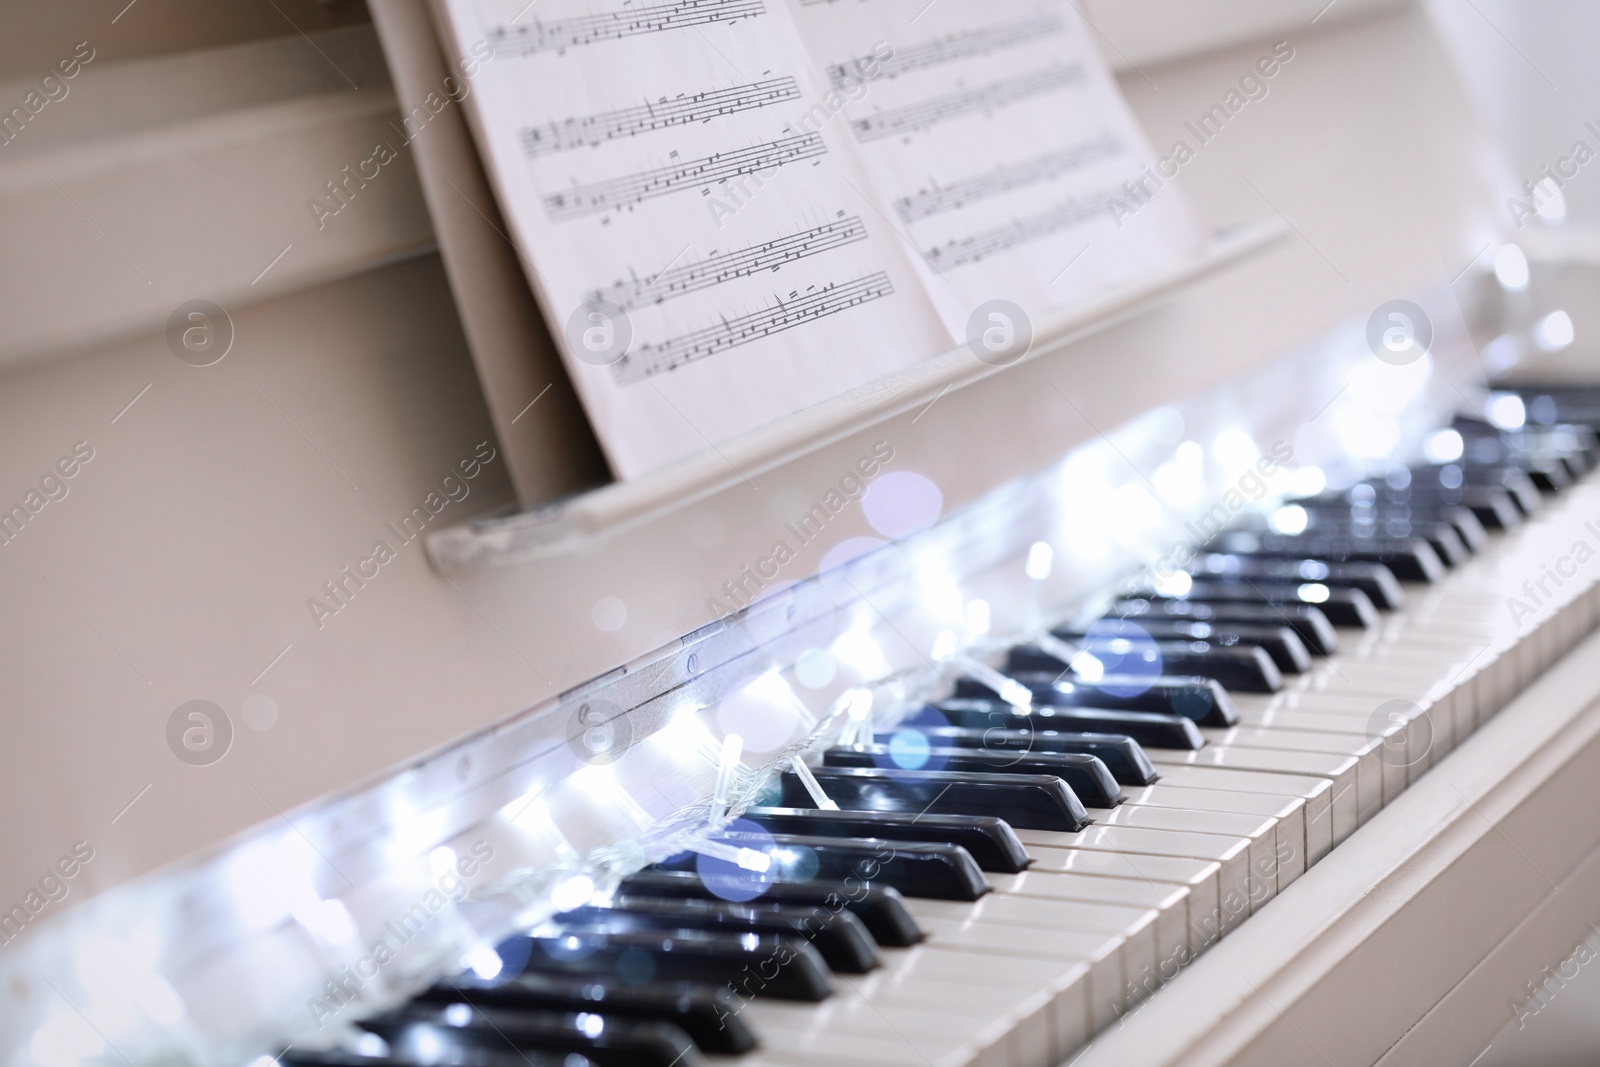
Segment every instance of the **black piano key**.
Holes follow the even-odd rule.
[[[1561,460],[1560,456],[1545,450],[1523,450],[1519,452],[1504,448],[1494,462],[1521,470],[1539,492],[1549,495],[1558,494],[1571,486],[1573,480],[1571,471]]]
[[[1109,733],[1029,730],[1019,729],[970,728],[957,726],[920,726],[914,728],[926,736],[934,747],[953,747],[990,750],[1005,753],[1074,753],[1092,756],[1100,760],[1120,785],[1152,785],[1158,776],[1138,742],[1129,736]],[[884,733],[874,737],[878,744],[888,745],[894,734]]]
[[[1019,714],[1004,701],[951,699],[934,704],[935,708],[954,726],[983,731],[994,730],[1027,732],[1039,737],[1047,737],[1054,732],[1099,732],[1127,735],[1144,747],[1199,751],[1206,743],[1194,721],[1184,717],[1141,712],[1086,708],[1037,706],[1028,714]]]
[[[1529,424],[1519,433],[1537,441],[1544,447],[1559,454],[1573,466],[1575,475],[1580,477],[1595,469],[1600,463],[1600,436],[1593,425],[1583,426],[1570,423],[1552,425]]]
[[[1428,543],[1445,566],[1454,567],[1463,564],[1473,554],[1452,524],[1442,520],[1423,521],[1407,520],[1402,521],[1390,520],[1381,525],[1356,521],[1328,532],[1341,539],[1349,539],[1357,543],[1395,538],[1421,537]]]
[[[1397,518],[1392,517],[1379,521],[1377,513],[1358,508],[1345,512],[1310,511],[1308,529],[1295,536],[1318,542],[1330,542],[1365,547],[1389,546],[1415,537],[1427,543],[1445,566],[1454,568],[1470,558],[1471,552],[1458,533],[1454,525],[1441,519]]]
[[[1159,656],[1161,673],[1212,678],[1228,690],[1268,693],[1280,691],[1283,686],[1283,677],[1276,664],[1264,650],[1256,646],[1223,645],[1202,641],[1171,641],[1155,640],[1152,635],[1141,634],[1151,639],[1150,648]],[[1007,673],[1048,670],[1061,671],[1065,665],[1055,657],[1034,646],[1022,645],[1010,649],[1005,669]],[[1092,655],[1104,644],[1099,634],[1090,637],[1084,648]],[[1128,626],[1139,626],[1136,622],[1129,621]]]
[[[1519,468],[1499,465],[1482,466],[1473,464],[1469,461],[1457,466],[1462,478],[1461,484],[1468,487],[1500,489],[1506,491],[1524,517],[1530,517],[1540,509],[1542,502],[1539,490],[1527,473]]]
[[[1488,530],[1504,531],[1519,525],[1525,517],[1509,492],[1501,488],[1457,486],[1453,488],[1440,484],[1438,469],[1428,468],[1420,472],[1414,469],[1412,484],[1403,490],[1391,490],[1384,486],[1377,486],[1370,502],[1378,506],[1395,503],[1419,504],[1425,507],[1449,508],[1460,507],[1469,510],[1479,524]],[[1464,541],[1470,535],[1463,533]]]
[[[1584,431],[1574,427],[1552,427],[1544,428],[1531,426],[1509,436],[1516,442],[1527,442],[1540,452],[1547,453],[1560,459],[1574,480],[1580,479],[1592,471],[1596,464],[1596,448],[1599,444],[1592,431]]]
[[[382,1037],[394,1053],[429,1063],[433,1051],[446,1045],[544,1053],[574,1053],[585,1057],[597,1067],[697,1067],[704,1062],[687,1033],[668,1023],[589,1013],[522,1012],[472,1009],[462,1005],[445,1007],[419,1006],[360,1022],[361,1027]]]
[[[845,909],[860,920],[881,947],[908,947],[920,942],[924,935],[905,905],[901,893],[889,886],[816,880],[805,883],[776,883],[766,886],[760,899],[808,908],[819,918]],[[643,871],[630,876],[622,882],[618,892],[634,896],[653,896],[665,899],[719,899],[695,872]]]
[[[1522,522],[1525,517],[1508,493],[1492,490],[1463,492],[1464,505],[1470,508],[1477,519],[1489,530],[1502,531],[1513,529]]]
[[[1562,460],[1562,450],[1549,447],[1536,436],[1504,432],[1487,423],[1476,423],[1471,420],[1457,420],[1455,427],[1465,438],[1464,460],[1467,465],[1494,468],[1500,467],[1522,470],[1538,491],[1554,494],[1569,488],[1573,479],[1573,470]]]
[[[1335,626],[1358,629],[1369,629],[1377,625],[1380,617],[1371,600],[1358,589],[1329,587],[1320,583],[1311,582],[1295,584],[1246,581],[1240,582],[1197,582],[1183,596],[1170,598],[1204,602],[1237,602],[1266,604],[1270,606],[1291,605],[1309,605],[1320,609]]]
[[[1360,503],[1352,503],[1346,499],[1302,501],[1295,502],[1313,515],[1332,514],[1387,531],[1391,522],[1442,523],[1450,527],[1470,555],[1481,551],[1487,543],[1488,535],[1485,525],[1471,508],[1461,503],[1443,503],[1437,495],[1413,494],[1409,489],[1390,492],[1387,496]],[[1504,505],[1511,513],[1513,522],[1520,520],[1520,513],[1507,497],[1503,497]],[[1368,588],[1369,594],[1377,604],[1380,599]]]
[[[1003,774],[822,767],[814,774],[831,799],[842,808],[901,812],[915,815],[922,812],[995,816],[1017,828],[1077,832],[1091,823],[1082,802],[1059,775],[1020,776]],[[804,786],[791,774],[782,777],[784,805],[792,806],[806,802]]]
[[[1600,438],[1596,437],[1593,425],[1579,425],[1571,423],[1554,424],[1551,420],[1538,418],[1537,414],[1549,415],[1552,410],[1547,399],[1544,410],[1536,414],[1531,396],[1524,399],[1528,402],[1528,421],[1518,430],[1504,430],[1477,416],[1458,414],[1451,424],[1466,440],[1474,443],[1485,438],[1496,440],[1504,446],[1505,458],[1514,458],[1517,454],[1547,453],[1561,457],[1576,456],[1583,462],[1580,474],[1593,467],[1600,455]]]
[[[964,901],[978,900],[991,889],[981,870],[965,849],[946,844],[875,839],[840,839],[817,836],[773,834],[767,851],[780,871],[779,881],[801,881],[808,877],[837,882],[852,879],[891,886],[907,897]],[[741,844],[767,846],[769,842],[733,832],[718,838],[737,847]],[[662,869],[680,869],[694,863],[693,855],[661,864]]]
[[[840,973],[867,973],[881,964],[875,940],[864,924],[850,911],[820,915],[814,909],[763,898],[742,902],[684,900],[674,901],[647,894],[635,895],[619,891],[609,907],[615,911],[651,915],[664,923],[678,920],[697,911],[713,911],[726,916],[731,927],[745,924],[744,929],[758,933],[799,934],[811,942],[834,971]],[[754,924],[746,924],[747,917],[756,920]]]
[[[1211,679],[1190,677],[1105,677],[1091,683],[1077,676],[1060,676],[1054,672],[1022,672],[1015,676],[1016,681],[1028,688],[1036,705],[1076,706],[1131,710],[1180,715],[1192,719],[1200,726],[1231,726],[1238,722],[1237,712],[1223,687]],[[1000,695],[975,678],[958,679],[954,695],[958,698],[995,699]]]
[[[1314,656],[1329,656],[1338,650],[1338,637],[1333,625],[1319,609],[1309,606],[1272,606],[1230,603],[1206,604],[1174,600],[1151,600],[1140,598],[1126,598],[1113,603],[1110,614],[1139,621],[1143,626],[1148,621],[1206,622],[1216,625],[1288,626]]]
[[[1564,451],[1559,453],[1559,458],[1566,469],[1572,481],[1576,482],[1586,476],[1592,468],[1592,462],[1586,454],[1580,451]]]
[[[1404,594],[1392,571],[1381,564],[1358,562],[1330,562],[1313,559],[1269,559],[1220,553],[1209,553],[1196,558],[1186,569],[1193,577],[1218,580],[1290,583],[1315,582],[1334,588],[1356,588],[1365,593],[1375,606],[1384,611],[1398,610],[1404,602]]]
[[[1558,386],[1554,387],[1529,385],[1514,388],[1503,385],[1499,387],[1521,394],[1526,403],[1529,422],[1523,432],[1555,433],[1563,431],[1575,439],[1574,443],[1589,459],[1591,466],[1600,461],[1600,441],[1596,440],[1595,429],[1600,426],[1600,391],[1586,387]]]
[[[1560,492],[1570,487],[1574,480],[1573,470],[1564,462],[1562,456],[1545,453],[1531,453],[1522,465],[1538,489],[1543,492],[1552,494]]]
[[[619,961],[628,953],[628,964],[648,968],[650,980],[726,985],[743,995],[760,995],[781,999],[821,1001],[834,991],[829,969],[819,953],[804,938],[702,933],[675,935],[615,933],[569,927],[554,933],[513,937],[499,947],[500,958],[525,960],[518,969],[569,976],[612,977],[619,975]]]
[[[1546,418],[1540,416],[1551,416],[1555,410],[1551,397],[1530,396],[1525,398],[1528,403],[1529,422],[1520,430],[1504,434],[1506,438],[1521,447],[1525,445],[1557,454],[1572,467],[1575,475],[1580,477],[1592,470],[1600,463],[1600,435],[1596,435],[1596,423],[1582,424],[1569,420],[1564,416]]]
[[[741,818],[759,825],[771,833],[854,838],[874,838],[954,844],[965,849],[982,870],[1000,873],[1020,873],[1032,863],[1021,841],[1007,822],[994,817],[933,814],[910,816],[897,813],[777,807],[758,807],[747,810]]]
[[[1313,558],[1332,562],[1347,561],[1377,562],[1387,566],[1400,581],[1435,582],[1446,573],[1445,564],[1431,544],[1422,537],[1402,538],[1329,539],[1248,532],[1224,533],[1207,546],[1210,551],[1241,554],[1272,558]]]
[[[1528,441],[1540,451],[1559,457],[1574,479],[1581,479],[1595,468],[1600,440],[1596,438],[1592,430],[1582,430],[1576,427],[1542,427],[1526,426],[1523,430],[1511,436],[1517,441]]]
[[[678,930],[804,937],[816,948],[833,972],[863,974],[880,965],[875,943],[860,922],[846,912],[820,924],[807,910],[768,902],[663,901],[658,898],[617,898],[610,907],[586,906],[556,915],[552,922],[627,932],[652,931],[667,933]]]
[[[1452,524],[1441,522],[1415,525],[1416,533],[1424,538],[1447,567],[1459,566],[1470,558],[1471,554]],[[1352,526],[1352,534],[1359,533]]]
[[[1470,555],[1482,550],[1488,544],[1488,531],[1475,510],[1464,504],[1436,504],[1424,502],[1417,504],[1401,504],[1390,502],[1382,504],[1376,521],[1383,523],[1402,518],[1426,522],[1437,522],[1446,524],[1453,530]],[[1500,494],[1498,498],[1512,515],[1512,524],[1520,520],[1520,513],[1506,495]]]
[[[1139,626],[1154,640],[1204,641],[1225,647],[1259,646],[1271,657],[1281,673],[1289,674],[1303,673],[1311,668],[1311,655],[1304,642],[1289,626],[1214,623],[1162,618],[1153,619],[1147,616],[1137,620]],[[1084,631],[1065,627],[1052,631],[1053,635],[1069,643],[1080,643],[1087,637]]]
[[[1474,554],[1482,550],[1488,543],[1488,532],[1473,510],[1463,505],[1449,505],[1425,506],[1408,506],[1408,510],[1423,518],[1449,523],[1468,550]]]
[[[930,762],[938,762],[942,769],[964,772],[1040,775],[1055,774],[1063,779],[1087,808],[1108,808],[1118,806],[1124,799],[1121,789],[1104,764],[1096,758],[1075,753],[1021,753],[980,749],[943,748],[935,747],[929,751]],[[892,767],[894,748],[889,745],[869,745],[858,748],[833,748],[823,752],[824,765],[831,767]]]
[[[566,1013],[596,1012],[604,1016],[664,1021],[683,1029],[703,1052],[734,1055],[749,1051],[759,1044],[754,1033],[739,1012],[740,1006],[728,989],[690,984],[648,983],[641,985],[525,973],[509,981],[480,979],[470,973],[437,984],[420,994],[414,1002],[441,1005],[463,1002],[475,1007]]]

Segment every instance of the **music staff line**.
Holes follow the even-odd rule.
[[[790,294],[789,298],[776,298],[774,305],[655,344],[643,344],[612,366],[617,385],[633,385],[691,362],[817,321],[895,293],[887,273],[882,271],[862,277]]]
[[[1004,225],[951,241],[921,253],[929,266],[937,273],[978,262],[985,258],[1077,225],[1105,212],[1107,199],[1116,192],[1109,187]]]
[[[573,149],[598,146],[612,140],[628,138],[663,128],[708,122],[718,117],[761,108],[782,101],[800,99],[800,94],[796,80],[787,76],[727,88],[662,98],[657,101],[524,128],[522,140],[525,154],[531,159]]]
[[[504,24],[491,29],[486,37],[498,47],[507,47],[521,56],[545,52],[560,52],[602,41],[755,17],[765,13],[764,0],[678,0],[678,2],[653,4],[547,21],[536,19],[511,31]]]
[[[826,72],[832,88],[844,91],[853,80],[863,80],[868,69],[876,69],[876,78],[892,80],[896,77],[962,59],[988,55],[1063,32],[1065,25],[1059,14],[1050,13],[974,30],[953,33],[933,40],[899,49],[888,59],[879,61],[875,56],[856,57],[828,67]]]
[[[900,219],[908,224],[1014,190],[1050,180],[1094,161],[1116,155],[1124,148],[1121,142],[1107,133],[1060,152],[1052,153],[1004,166],[945,185],[938,185],[895,200],[892,205]]]
[[[606,302],[629,311],[713,287],[728,281],[778,269],[785,265],[866,239],[867,231],[859,217],[849,217],[743,248],[727,252],[714,252],[702,260],[680,266],[671,266],[648,278],[637,278],[592,291],[586,299],[591,304]]]
[[[1080,64],[1047,67],[1020,76],[940,96],[852,121],[851,128],[858,142],[866,143],[924,129],[965,116],[987,112],[1025,99],[1054,92],[1083,81],[1083,70]]]
[[[542,197],[545,215],[553,222],[566,221],[627,207],[682,190],[700,188],[749,174],[769,172],[793,163],[825,155],[827,150],[820,134],[814,132],[784,137],[773,141],[676,164],[670,164],[613,179],[582,185]]]

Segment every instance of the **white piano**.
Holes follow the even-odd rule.
[[[0,1061],[5,1067],[704,1064],[778,1066],[1534,1063],[1581,1004],[1600,910],[1600,482],[1599,255],[1579,141],[1593,19],[1569,3],[1570,24],[1505,3],[1261,0],[1082,4],[1139,122],[1160,147],[1283,41],[1296,57],[1183,168],[1182,184],[1214,235],[1197,254],[1041,321],[1026,359],[1000,368],[954,351],[636,479],[613,481],[525,282],[459,104],[424,105],[447,67],[423,0],[270,0],[262,6],[116,0],[0,14],[0,657],[6,742],[0,749]]]

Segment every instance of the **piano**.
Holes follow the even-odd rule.
[[[1298,57],[1184,169],[1184,185],[1216,236],[1193,258],[1040,323],[1028,358],[999,368],[958,351],[633,481],[613,482],[527,287],[457,101],[417,110],[448,69],[423,0],[275,0],[264,6],[118,0],[3,15],[0,91],[0,574],[7,743],[1,748],[0,1061],[10,1067],[328,1067],[728,1065],[1494,1064],[1496,1038],[1558,1002],[1595,924],[1600,849],[1600,384],[1594,240],[1538,170],[1516,178],[1482,99],[1541,66],[1497,30],[1509,6],[1459,11],[1397,0],[1083,4],[1134,112],[1160,146],[1282,40]]]

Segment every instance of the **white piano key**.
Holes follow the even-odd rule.
[[[1216,938],[1221,923],[1220,904],[1220,863],[1207,861],[1148,855],[1128,856],[1112,852],[1052,849],[1045,855],[1042,850],[1035,851],[1035,866],[1023,875],[1008,877],[1024,879],[1049,873],[1063,873],[1141,882],[1154,886],[1168,885],[1187,889],[1188,936],[1192,953],[1197,955]]]
[[[1431,743],[1431,730],[1415,720],[1408,720],[1402,724],[1380,721],[1374,724],[1372,712],[1314,711],[1269,708],[1240,711],[1241,727],[1288,733],[1305,732],[1345,736],[1356,742],[1371,740],[1378,745],[1378,770],[1381,783],[1382,803],[1386,805],[1401,793],[1408,784],[1406,766],[1412,759],[1411,752]]]
[[[1202,729],[1209,745],[1218,748],[1255,748],[1271,750],[1314,752],[1351,756],[1357,760],[1358,825],[1364,823],[1384,805],[1383,778],[1383,739],[1348,733],[1324,733],[1253,727],[1235,727],[1223,729]]]
[[[1278,891],[1284,889],[1305,871],[1307,853],[1306,830],[1306,802],[1303,798],[1172,786],[1159,782],[1152,786],[1140,787],[1125,791],[1124,808],[1145,806],[1199,811],[1227,812],[1267,817],[1277,821],[1275,863]]]
[[[1296,677],[1285,689],[1309,692],[1338,692],[1388,694],[1397,692],[1404,694],[1408,688],[1425,689],[1428,683],[1440,676],[1459,671],[1482,646],[1482,642],[1460,655],[1436,662],[1415,662],[1375,656],[1362,659],[1351,659],[1337,655],[1311,671]]]
[[[1217,926],[1205,928],[1220,938],[1249,914],[1249,839],[1215,835],[1144,829],[1136,827],[1092,825],[1079,833],[1031,832],[1029,850],[1036,864],[1047,870],[1070,870],[1069,855],[1081,852],[1109,853],[1123,858],[1131,869],[1142,871],[1150,860],[1166,859],[1216,863],[1220,866],[1216,874],[1219,906],[1215,918]]]
[[[1008,1067],[1051,1062],[1057,1042],[1044,1013],[1049,998],[1042,993],[990,987],[963,989],[951,983],[912,981],[872,986],[852,978],[841,980],[838,992],[819,1004],[761,1000],[745,1005],[742,1014],[762,1039],[760,1054],[788,1064],[832,1064],[841,1062],[970,1064],[974,1067]]]
[[[1357,762],[1356,758],[1316,753],[1286,752],[1266,750],[1208,748],[1192,752],[1183,752],[1167,749],[1149,750],[1150,759],[1164,775],[1167,767],[1187,766],[1286,775],[1296,777],[1320,777],[1328,780],[1333,791],[1329,799],[1333,845],[1342,841],[1357,828]]]
[[[1260,793],[1286,798],[1298,797],[1306,802],[1307,867],[1321,860],[1333,847],[1333,824],[1330,815],[1333,797],[1332,783],[1326,778],[1173,764],[1163,768],[1160,784],[1195,788]]]
[[[933,943],[949,945],[949,940],[940,935],[941,924],[960,923],[974,926],[1003,925],[1036,934],[1058,931],[1070,931],[1108,936],[1120,942],[1122,984],[1115,992],[1097,988],[1092,995],[1109,1001],[1116,1011],[1124,1008],[1132,987],[1138,987],[1140,978],[1158,973],[1161,960],[1161,946],[1158,939],[1159,912],[1153,909],[1075,900],[1057,900],[1001,894],[992,894],[973,904],[915,899],[907,900],[908,908],[929,933],[939,938]],[[994,943],[1003,947],[1013,943],[1009,934],[996,938]],[[1039,949],[1053,956],[1057,954],[1055,946],[1040,944]]]
[[[884,966],[869,974],[849,979],[849,988],[875,1002],[881,997],[896,997],[898,992],[936,986],[949,987],[958,998],[973,990],[1001,990],[1015,999],[1014,1024],[1031,1030],[1030,1042],[1039,1040],[1038,1034],[1045,1033],[1054,1048],[1064,1051],[1084,1042],[1091,1033],[1090,964],[1082,959],[1045,959],[960,950],[926,943],[909,949],[884,951]]]
[[[1253,910],[1277,894],[1277,885],[1275,856],[1277,845],[1274,819],[1229,813],[1124,805],[1114,809],[1089,809],[1096,826],[1126,826],[1187,833],[1205,833],[1248,841],[1247,874],[1247,894]],[[1037,831],[1019,830],[1018,835],[1024,843],[1050,844],[1049,834]]]
[[[1154,963],[1154,930],[1149,922],[1143,928],[1143,936],[1130,946],[1119,932],[1047,929],[984,921],[973,916],[949,919],[918,916],[920,922],[935,947],[978,954],[989,954],[1011,959],[1073,960],[1089,964],[1088,983],[1093,1026],[1097,1028],[1110,1024],[1125,1005],[1130,951],[1137,957],[1132,974],[1142,973],[1144,963]]]
[[[1004,1025],[989,1024],[972,1031],[977,1063],[1035,1064],[1057,1062],[1087,1030],[1089,1017],[1088,984],[1080,975],[1064,988],[1031,989],[1025,992],[987,990],[979,991],[953,982],[903,981],[877,988],[872,997],[873,1005],[921,1010],[930,1007],[953,1016],[972,1010],[971,1005],[981,1003],[990,1016],[1001,1015]],[[865,994],[869,990],[853,979],[852,990]]]
[[[1175,967],[1192,958],[1189,928],[1189,889],[1185,886],[1132,879],[1041,870],[1029,870],[1014,875],[988,874],[994,892],[986,900],[1004,895],[1029,900],[1086,902],[1153,910],[1157,915],[1155,927],[1157,957],[1162,962],[1157,972],[1170,975]]]
[[[945,901],[915,898],[906,899],[907,909],[920,920],[979,920],[1007,925],[1110,933],[1125,937],[1148,937],[1154,947],[1155,909],[1093,901],[1054,899],[1037,896],[1024,897],[1011,893],[992,893],[975,902]]]
[[[875,1004],[843,990],[820,1004],[756,1002],[742,1012],[763,1042],[755,1056],[733,1060],[743,1067],[753,1062],[799,1067],[846,1062],[879,1067],[927,1067],[929,1063],[959,1067],[985,1062],[979,1054],[983,1022],[1004,1031],[1011,1022],[1003,1012],[989,1018],[950,1011],[952,1004],[932,1004],[927,1009]],[[989,1045],[1005,1048],[1005,1034],[994,1034]]]
[[[1075,970],[1066,984],[1018,991],[1010,988],[978,989],[952,981],[904,979],[879,984],[854,978],[847,983],[851,992],[862,996],[878,1007],[922,1011],[930,1009],[953,1018],[978,1012],[986,1020],[971,1031],[976,1063],[1005,1063],[1021,1065],[1053,1062],[1061,1058],[1064,1043],[1087,1031],[1089,1011],[1086,967]],[[1058,1031],[1063,1025],[1069,1028],[1065,1038]]]

